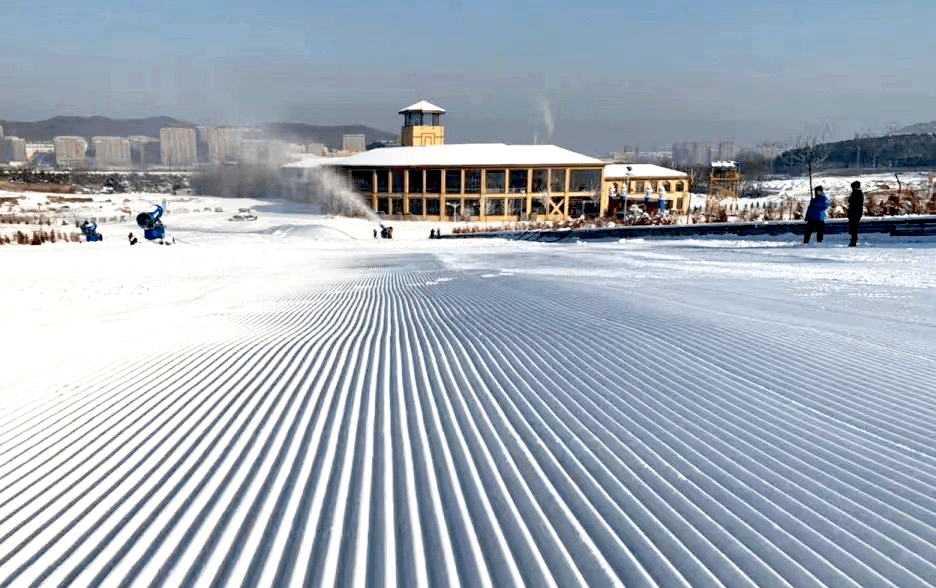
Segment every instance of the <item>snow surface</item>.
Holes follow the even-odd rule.
[[[0,247],[5,279],[0,284],[0,586],[74,585],[429,586],[936,586],[936,336],[936,251],[934,239],[871,237],[856,248],[845,248],[845,236],[829,236],[823,246],[804,247],[791,237],[684,239],[558,245],[491,240],[427,240],[432,223],[394,223],[394,241],[372,239],[373,223],[312,215],[299,206],[196,199],[163,217],[176,245],[127,244],[131,224],[101,224],[104,242]],[[227,221],[238,206],[256,209],[255,222]]]

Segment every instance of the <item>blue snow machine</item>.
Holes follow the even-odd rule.
[[[102,235],[96,231],[97,227],[96,223],[90,222],[86,220],[81,224],[81,230],[85,237],[87,242],[93,242],[102,241],[103,239]]]
[[[163,208],[157,205],[156,210],[151,213],[141,213],[137,215],[136,219],[138,226],[144,230],[144,235],[147,240],[162,240],[165,236],[165,228],[160,219],[163,213]]]

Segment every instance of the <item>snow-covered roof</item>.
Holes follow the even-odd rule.
[[[738,166],[736,161],[711,161],[711,167],[718,168],[734,168]]]
[[[326,165],[333,165],[337,164],[332,160],[339,159],[335,157],[327,157],[310,154],[301,154],[299,160],[283,165],[282,168],[307,168],[318,167]]]
[[[288,167],[313,167],[321,165],[352,167],[452,167],[535,166],[579,165],[604,166],[604,161],[552,145],[510,145],[499,143],[481,144],[457,144],[433,146],[392,147],[371,150],[346,157],[332,158],[320,158],[326,161],[306,160],[293,163]]]
[[[683,172],[652,164],[611,164],[606,166],[605,171],[605,179],[632,178],[688,178],[687,174]]]
[[[445,110],[424,100],[420,100],[420,101],[405,108],[400,111],[399,114],[403,114],[407,112],[413,112],[417,111],[421,112],[438,113],[445,113]]]

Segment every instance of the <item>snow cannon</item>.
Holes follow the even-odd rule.
[[[144,235],[147,240],[157,240],[164,239],[165,235],[165,228],[160,219],[163,213],[163,208],[157,204],[156,210],[151,213],[141,213],[137,215],[136,219],[138,226],[144,230]]]
[[[82,223],[81,228],[82,232],[86,238],[86,242],[91,242],[102,241],[103,238],[100,233],[97,232],[97,227],[96,223],[90,222],[86,220]]]

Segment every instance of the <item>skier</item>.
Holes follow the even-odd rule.
[[[861,185],[859,181],[854,181],[851,185],[852,191],[848,200],[848,209],[849,231],[851,235],[850,247],[857,246],[858,235],[861,218],[863,214],[864,204],[864,197],[863,193],[860,189]]]
[[[822,243],[824,235],[824,223],[826,216],[826,212],[829,206],[828,200],[824,193],[822,186],[816,186],[814,191],[815,193],[811,199],[806,212],[806,225],[804,237],[804,244],[808,244],[813,231],[816,231],[817,243]]]

